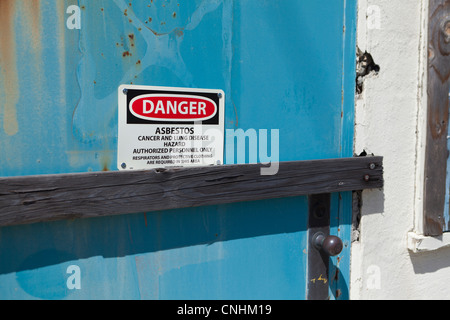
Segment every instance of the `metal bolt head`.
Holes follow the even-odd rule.
[[[371,181],[370,180],[370,175],[366,174],[364,177],[364,180],[367,182]]]
[[[222,99],[223,95],[222,93],[218,93],[218,98],[221,99]]]
[[[377,166],[373,163],[371,163],[369,167],[370,167],[371,170],[374,170],[376,167]]]
[[[127,166],[126,163],[122,163],[121,166],[123,169],[126,169]]]
[[[128,89],[124,88],[126,89],[123,89],[123,93],[126,95],[128,93]]]

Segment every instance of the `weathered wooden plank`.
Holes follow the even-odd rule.
[[[0,178],[0,226],[23,224],[62,219],[83,218],[192,207],[304,195],[379,188],[383,186],[382,157],[358,158],[280,163],[279,172],[272,176],[262,176],[260,172],[262,165],[235,165],[144,171],[111,172]]]
[[[428,99],[428,119],[425,164],[424,201],[424,233],[429,236],[440,236],[446,228],[445,224],[444,213],[448,151],[447,143],[449,115],[450,61],[450,0],[429,0],[429,17],[428,46],[429,50],[428,73],[428,87],[427,91]]]

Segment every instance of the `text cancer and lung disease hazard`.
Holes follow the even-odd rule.
[[[155,87],[142,86],[120,86],[119,92],[118,170],[131,170],[170,167],[179,167],[223,164],[224,144],[224,92],[220,90]]]

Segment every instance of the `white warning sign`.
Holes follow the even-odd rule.
[[[222,90],[178,88],[126,85],[121,85],[119,89],[118,142],[118,170],[142,170],[156,168],[202,166],[224,164],[224,121],[225,95]]]

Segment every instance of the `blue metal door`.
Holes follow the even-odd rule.
[[[286,161],[352,157],[355,61],[356,1],[267,0],[191,0],[187,1],[99,0],[0,0],[0,177],[114,170],[117,166],[117,88],[123,84],[223,89],[226,94],[225,128],[230,129],[279,130],[279,161]],[[79,219],[0,228],[0,299],[305,299],[308,284],[322,279],[307,279],[308,197],[299,197],[159,212],[153,212],[94,219]],[[348,299],[351,214],[351,192],[331,196],[331,232],[344,240],[344,250],[333,262],[329,277],[330,298]],[[236,159],[225,159],[230,164]]]

